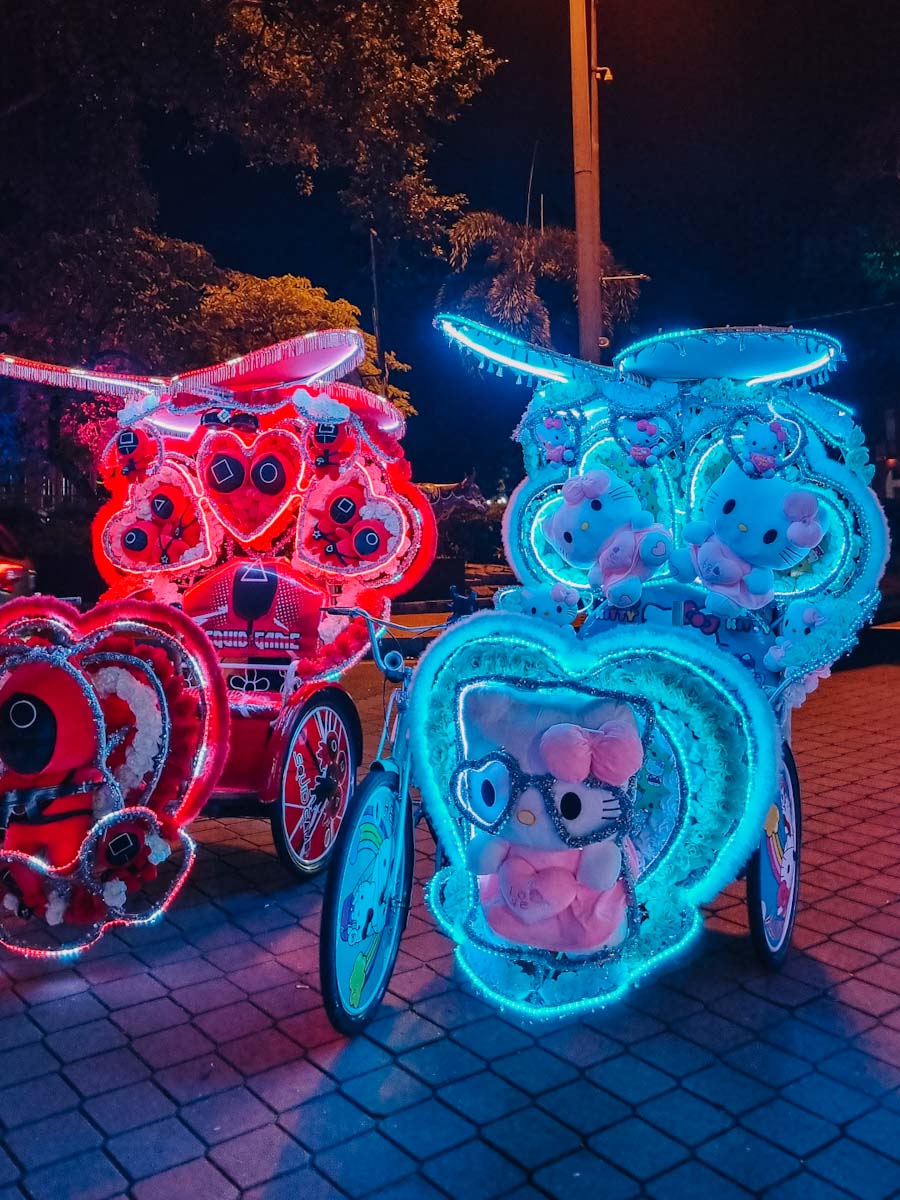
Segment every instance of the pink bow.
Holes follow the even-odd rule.
[[[568,588],[561,583],[557,583],[551,588],[550,595],[551,599],[556,603],[566,604],[572,606],[576,606],[578,601],[578,592],[571,588]]]
[[[579,783],[590,776],[614,786],[622,786],[637,772],[643,761],[643,746],[635,729],[624,721],[611,720],[597,730],[566,723],[553,725],[545,731],[540,740],[540,752],[548,769],[557,779]]]
[[[657,428],[656,424],[646,419],[637,420],[636,427],[640,432],[646,432],[651,436],[655,436],[657,432]]]
[[[802,619],[804,624],[816,627],[824,623],[826,619],[824,615],[817,609],[812,606],[807,606],[802,613]]]
[[[562,419],[558,417],[553,417],[549,416],[545,418],[543,423],[545,428],[550,429],[561,429],[563,425]]]
[[[586,499],[593,499],[605,493],[609,487],[610,477],[606,471],[589,471],[584,476],[575,476],[567,481],[562,488],[562,494],[566,502],[575,505]]]
[[[818,503],[813,493],[798,490],[788,493],[783,504],[783,511],[793,522],[788,526],[787,535],[791,542],[800,547],[811,548],[818,546],[824,536],[824,531],[817,519]]]
[[[779,443],[784,444],[787,440],[787,432],[778,420],[773,420],[769,426],[770,430],[775,433]]]

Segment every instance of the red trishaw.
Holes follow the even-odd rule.
[[[361,721],[340,677],[367,652],[367,632],[362,620],[325,613],[325,608],[361,609],[385,620],[393,598],[420,579],[434,558],[436,536],[431,508],[414,485],[402,449],[403,417],[391,402],[360,387],[337,382],[363,360],[363,336],[345,329],[304,335],[213,366],[166,378],[92,372],[0,356],[0,374],[36,384],[84,389],[123,398],[117,430],[101,459],[101,475],[112,496],[94,520],[95,560],[109,587],[100,606],[85,618],[43,598],[11,603],[0,612],[0,724],[9,716],[11,738],[21,744],[22,696],[31,696],[20,680],[35,656],[74,679],[100,732],[84,763],[66,769],[98,780],[79,793],[78,855],[67,821],[52,818],[74,783],[46,773],[61,764],[39,752],[13,772],[4,757],[0,727],[0,894],[4,942],[16,950],[32,948],[31,928],[53,916],[54,936],[41,931],[40,952],[79,949],[110,923],[152,919],[165,908],[187,871],[189,855],[154,901],[144,896],[151,872],[126,895],[96,826],[137,805],[156,816],[152,838],[172,841],[207,801],[260,801],[269,809],[277,855],[295,875],[304,877],[324,868],[352,793],[362,747]],[[192,705],[196,729],[182,783],[157,812],[153,801],[179,715]],[[165,656],[186,682],[184,692],[172,702],[153,675]],[[60,937],[61,928],[75,923],[87,888],[90,934]],[[63,710],[46,714],[59,744],[70,724]],[[111,646],[100,636],[103,626],[115,626],[121,639]],[[112,667],[118,672],[114,705],[109,698]],[[5,714],[4,701],[17,697],[16,714]]]

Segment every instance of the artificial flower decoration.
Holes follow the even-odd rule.
[[[689,632],[641,627],[613,631],[600,641],[564,638],[550,623],[514,613],[474,615],[440,637],[421,662],[413,700],[413,749],[424,802],[450,862],[429,887],[432,906],[457,945],[460,964],[479,989],[500,1002],[520,1004],[539,1015],[552,1015],[607,1001],[629,982],[684,945],[701,926],[698,908],[732,878],[758,841],[781,753],[772,708],[741,664]]]
[[[418,671],[413,706],[413,744],[425,804],[449,862],[429,888],[429,899],[474,986],[497,1002],[539,1017],[602,1004],[683,945],[701,923],[697,905],[745,870],[751,935],[767,966],[778,965],[787,951],[797,910],[801,843],[800,785],[790,747],[790,712],[818,687],[874,611],[889,544],[860,433],[847,409],[811,389],[824,383],[842,355],[828,335],[789,329],[723,329],[659,335],[621,352],[612,369],[568,358],[460,317],[441,316],[436,322],[449,339],[485,364],[513,368],[536,389],[516,431],[527,473],[503,513],[504,548],[521,587],[498,592],[495,613],[464,619],[430,649]]]
[[[101,605],[85,616],[62,602],[45,597],[11,601],[0,614],[0,942],[23,953],[67,954],[86,947],[112,924],[144,923],[160,916],[182,885],[194,854],[186,827],[207,800],[223,766],[227,749],[228,709],[224,684],[210,641],[184,614],[160,605],[132,602]]]

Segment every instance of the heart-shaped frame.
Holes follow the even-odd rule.
[[[302,444],[295,434],[283,428],[272,428],[250,436],[250,440],[231,430],[211,430],[201,442],[197,456],[197,473],[204,497],[216,519],[239,543],[251,545],[270,540],[286,523],[291,507],[304,487],[306,471]],[[216,472],[228,472],[227,476],[217,479]]]
[[[115,585],[124,576],[169,576],[195,572],[214,561],[222,538],[221,530],[209,520],[192,480],[184,468],[167,461],[143,482],[132,487],[124,503],[116,496],[100,509],[93,522],[95,557],[98,567],[108,583]],[[169,517],[161,517],[155,512],[154,501],[161,495],[171,507]],[[126,540],[138,538],[134,553],[129,549]]]
[[[742,666],[690,631],[643,627],[611,632],[587,645],[567,637],[545,622],[511,613],[488,612],[463,620],[436,640],[421,661],[415,677],[410,712],[416,778],[431,822],[450,865],[436,876],[429,888],[429,901],[441,925],[457,943],[457,960],[477,988],[496,1003],[518,1007],[534,1016],[555,1016],[607,1003],[633,981],[682,948],[702,926],[698,907],[733,879],[758,842],[760,827],[777,785],[780,745],[770,704]],[[683,783],[684,816],[651,868],[633,880],[635,902],[644,918],[617,947],[595,954],[554,953],[498,939],[483,920],[475,878],[466,865],[466,848],[473,829],[451,801],[451,779],[462,758],[463,696],[488,681],[516,691],[548,685],[615,699],[650,713],[675,753]]]
[[[96,750],[80,772],[94,782],[75,791],[88,810],[57,821],[57,830],[77,816],[77,829],[89,825],[74,856],[34,852],[35,842],[51,848],[54,825],[49,817],[33,836],[27,804],[39,802],[38,789],[49,785],[38,770],[27,777],[29,793],[8,790],[23,785],[4,762],[0,774],[0,790],[20,814],[0,849],[0,876],[4,900],[0,923],[0,943],[24,955],[68,955],[88,947],[113,925],[143,923],[158,918],[182,886],[193,857],[193,843],[185,828],[203,807],[224,765],[228,747],[228,701],[218,661],[206,636],[184,614],[162,605],[134,601],[101,605],[85,615],[52,597],[9,602],[0,613],[0,687],[16,687],[17,673],[41,668],[62,673],[79,688],[96,731]],[[141,844],[142,859],[123,858],[121,872],[106,852],[110,837],[123,836]],[[174,847],[182,859],[170,863],[154,895],[144,893],[143,880],[156,881],[155,864],[164,862]],[[68,708],[55,715],[53,745],[66,736],[60,724],[73,718]],[[26,895],[43,897],[36,916],[15,903]],[[42,920],[55,905],[60,928]],[[70,843],[74,829],[67,829],[63,846]]]

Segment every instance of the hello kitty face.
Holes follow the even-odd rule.
[[[551,851],[588,845],[609,836],[611,827],[621,822],[627,801],[624,789],[643,762],[643,747],[633,712],[627,705],[606,701],[584,701],[581,697],[551,698],[535,693],[517,694],[494,685],[467,692],[463,707],[463,731],[466,757],[451,781],[451,793],[458,808],[475,827],[536,850]]]
[[[538,432],[539,439],[547,446],[566,446],[570,440],[568,431],[561,417],[548,417],[541,423]]]
[[[652,516],[643,513],[635,489],[609,472],[598,469],[570,479],[562,487],[563,502],[543,524],[546,538],[568,564],[583,567],[592,565],[604,543],[621,527],[639,521],[646,525],[652,524]]]
[[[791,644],[795,644],[812,634],[815,629],[825,623],[826,617],[819,609],[803,600],[795,600],[786,609],[781,628],[782,637]]]
[[[667,421],[659,417],[646,417],[637,419],[625,418],[620,421],[620,435],[630,447],[642,449],[652,453],[659,453],[672,438],[672,429]]]
[[[499,599],[498,606],[509,611],[515,611],[549,621],[559,627],[570,626],[576,617],[578,610],[578,593],[573,589],[561,584],[556,584],[551,587],[524,587],[509,590]]]
[[[786,441],[786,434],[782,425],[777,420],[767,424],[758,420],[749,420],[743,439],[744,454],[748,457],[753,454],[767,456],[777,460],[783,452]]]
[[[796,488],[780,479],[753,479],[748,477],[736,463],[730,463],[707,493],[703,512],[718,538],[735,554],[754,567],[785,570],[799,563],[823,539],[824,531],[818,519],[818,501],[812,492]]]

